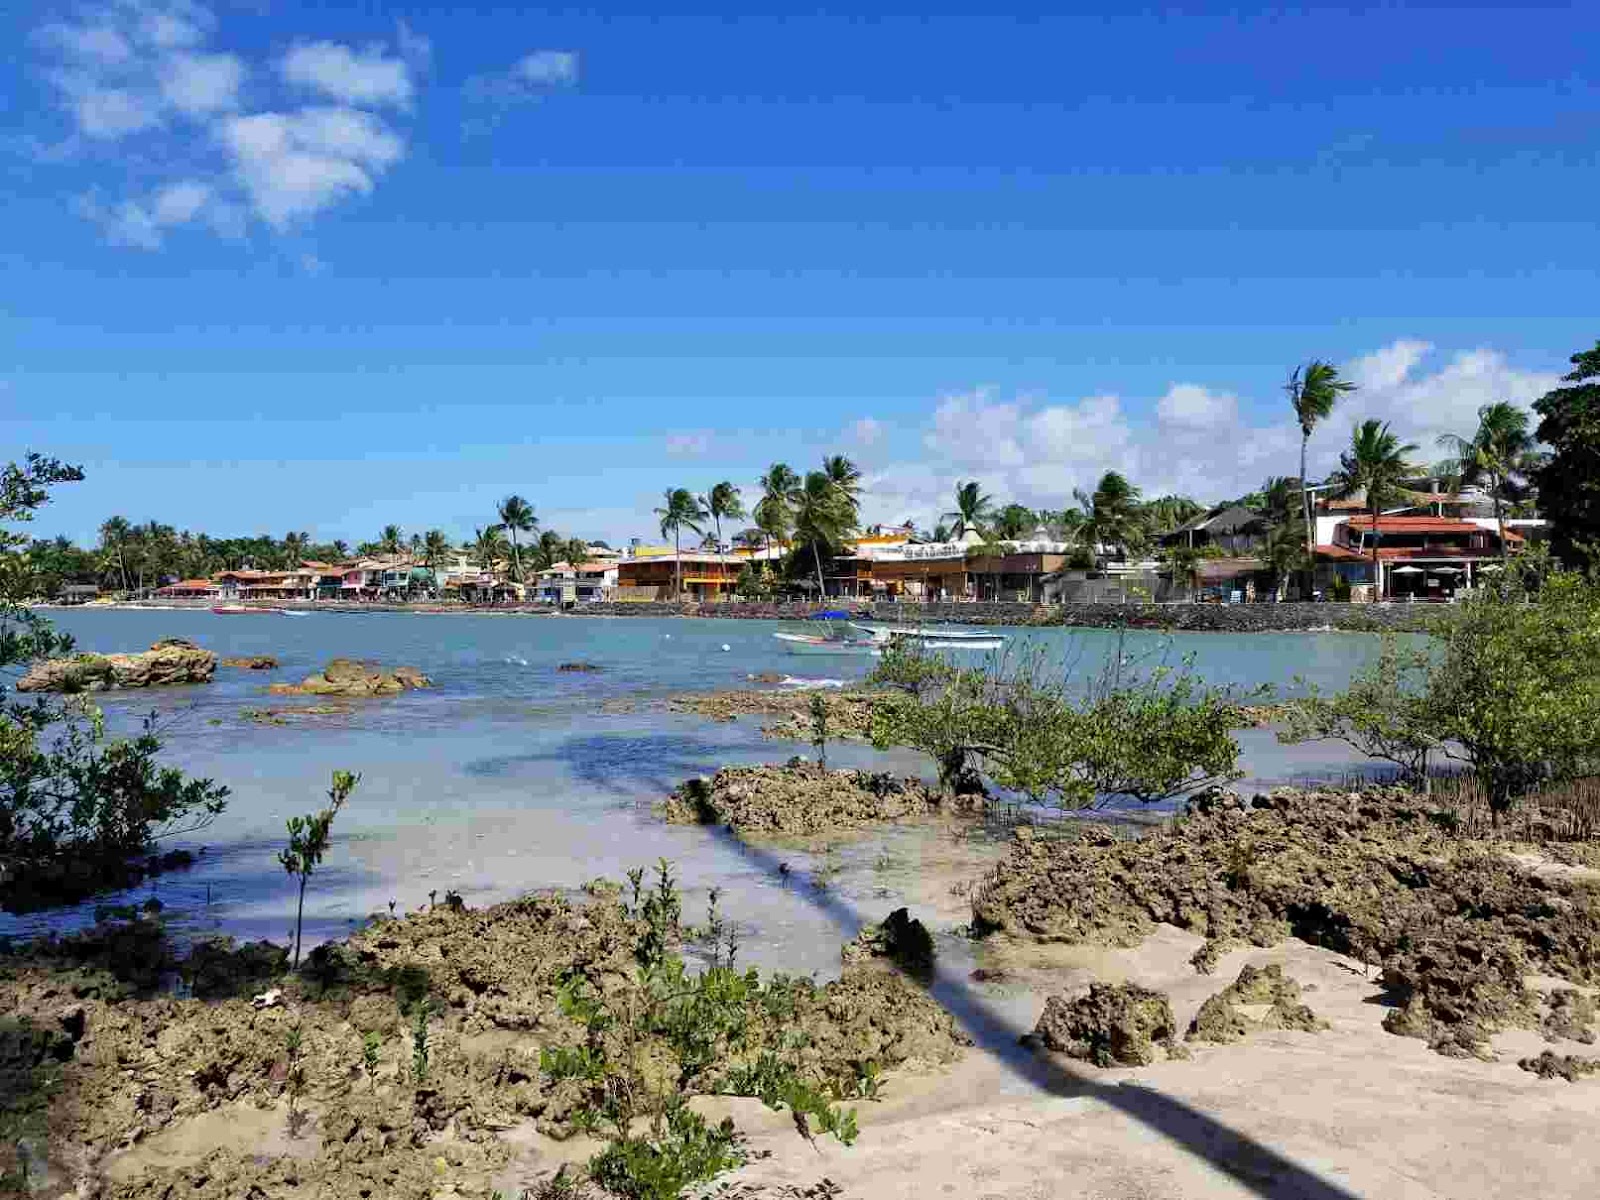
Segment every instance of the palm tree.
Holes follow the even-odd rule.
[[[391,557],[399,556],[403,542],[402,530],[397,524],[385,525],[378,540],[378,548],[382,554]]]
[[[695,496],[685,488],[667,488],[664,494],[664,506],[653,510],[659,519],[662,537],[673,536],[675,554],[674,563],[674,597],[681,597],[681,532],[685,527],[696,533],[702,532],[701,522],[705,519],[705,514]]]
[[[1308,562],[1315,563],[1315,524],[1313,520],[1307,471],[1307,460],[1309,439],[1316,425],[1329,416],[1340,396],[1356,389],[1355,384],[1340,377],[1336,366],[1321,360],[1314,360],[1295,369],[1285,387],[1302,433],[1300,464],[1302,518],[1305,522],[1306,554]]]
[[[739,488],[730,482],[724,481],[715,485],[702,503],[704,510],[715,522],[716,528],[715,532],[718,554],[722,551],[721,523],[723,519],[736,520],[743,519],[746,515]]]
[[[1128,548],[1140,541],[1142,533],[1139,510],[1141,491],[1118,472],[1108,471],[1101,477],[1092,493],[1085,493],[1080,489],[1073,489],[1084,515],[1077,535],[1091,551],[1099,547],[1109,547],[1126,554]]]
[[[852,508],[858,508],[861,474],[857,467],[848,457],[841,455],[834,455],[823,458],[822,472],[833,486],[845,497]]]
[[[952,540],[960,540],[969,531],[985,535],[993,515],[992,498],[981,491],[981,486],[976,480],[958,483],[955,496],[955,509],[941,515],[941,522],[951,522]]]
[[[1003,540],[1012,541],[1023,540],[1035,527],[1039,522],[1038,515],[1022,504],[1013,502],[1004,506],[994,518],[995,533]]]
[[[1382,598],[1378,548],[1379,540],[1378,521],[1383,507],[1409,494],[1400,486],[1414,469],[1406,460],[1406,455],[1418,449],[1414,444],[1401,442],[1390,430],[1389,425],[1376,419],[1368,419],[1353,427],[1350,447],[1341,454],[1340,467],[1332,478],[1334,497],[1343,499],[1364,491],[1371,524],[1373,580],[1378,599]]]
[[[509,531],[515,577],[519,583],[523,581],[517,533],[532,533],[539,524],[532,507],[524,498],[514,494],[505,498],[500,504],[497,511],[500,525]]]
[[[854,490],[826,469],[807,473],[795,509],[794,523],[796,538],[811,546],[820,598],[826,592],[821,567],[821,556],[824,550],[837,551],[855,530],[857,523],[857,510]]]
[[[348,558],[350,553],[348,543],[342,539],[335,539],[331,544],[331,548],[336,558],[342,560]]]
[[[575,568],[579,568],[590,559],[589,546],[586,540],[581,538],[567,539],[562,549],[561,557]]]
[[[1164,556],[1171,572],[1174,583],[1182,582],[1190,599],[1194,599],[1200,577],[1200,565],[1203,559],[1203,553],[1194,547],[1185,545],[1177,545],[1168,549]]]
[[[129,585],[126,563],[125,546],[130,534],[131,528],[127,518],[120,516],[112,516],[103,523],[100,529],[100,534],[103,548],[118,568],[123,591],[128,591]]]
[[[786,464],[779,462],[773,464],[758,482],[764,494],[752,514],[758,528],[766,535],[769,555],[774,541],[786,542],[794,524],[794,512],[802,486],[801,478]]]
[[[498,562],[504,558],[507,547],[505,540],[498,525],[490,525],[485,528],[474,530],[474,539],[468,548],[473,558],[482,570],[492,572]]]
[[[292,531],[285,534],[283,540],[283,549],[287,567],[292,568],[298,565],[306,553],[309,542],[309,535],[303,532]]]
[[[408,550],[412,561],[415,562],[421,559],[424,549],[424,540],[421,534],[415,532],[409,536],[408,545]]]
[[[1438,442],[1454,451],[1454,459],[1443,466],[1465,485],[1487,481],[1497,523],[1502,564],[1509,560],[1503,505],[1506,499],[1516,499],[1526,492],[1531,474],[1541,461],[1528,427],[1530,419],[1525,411],[1503,400],[1479,408],[1479,426],[1471,440],[1452,434],[1441,435]]]

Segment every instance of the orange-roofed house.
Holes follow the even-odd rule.
[[[1485,569],[1498,570],[1501,552],[1499,532],[1471,519],[1445,516],[1381,515],[1374,521],[1370,514],[1350,515],[1332,525],[1331,540],[1317,545],[1318,585],[1326,590],[1336,576],[1347,581],[1355,588],[1366,588],[1366,598],[1406,600],[1449,600],[1458,590],[1479,584]],[[1507,550],[1520,550],[1524,539],[1516,530],[1506,530]],[[1373,550],[1376,546],[1378,579],[1373,578]]]

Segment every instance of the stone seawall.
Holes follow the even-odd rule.
[[[882,603],[859,606],[848,600],[827,606],[766,603],[674,603],[659,602],[586,604],[574,611],[580,615],[653,616],[695,616],[740,619],[802,619],[818,611],[851,611],[871,620],[901,623],[1163,629],[1220,632],[1293,632],[1322,630],[1424,632],[1449,611],[1439,605],[1380,605],[1325,603],[1242,604],[1236,605],[1184,604],[1105,604],[1075,603],[1039,605],[1021,603],[905,604]]]

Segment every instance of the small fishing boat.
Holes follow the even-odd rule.
[[[223,615],[264,614],[281,615],[282,610],[270,608],[262,608],[252,607],[241,604],[223,604],[212,606],[211,611],[216,614]]]
[[[885,627],[858,625],[854,627],[870,634],[878,645],[902,644],[911,643],[926,649],[939,650],[991,651],[1003,648],[1006,635],[989,632],[955,630],[940,628],[914,627]]]
[[[850,614],[839,612],[816,613],[799,627],[775,632],[774,637],[782,642],[787,652],[801,654],[871,654],[881,650],[881,644],[871,632],[852,625],[848,618]]]

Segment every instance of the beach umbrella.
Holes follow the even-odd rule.
[[[1443,566],[1432,569],[1432,573],[1442,575],[1454,575],[1462,573],[1460,569],[1450,566]]]
[[[1421,569],[1413,566],[1404,566],[1393,569],[1391,575],[1414,575],[1423,573]]]

